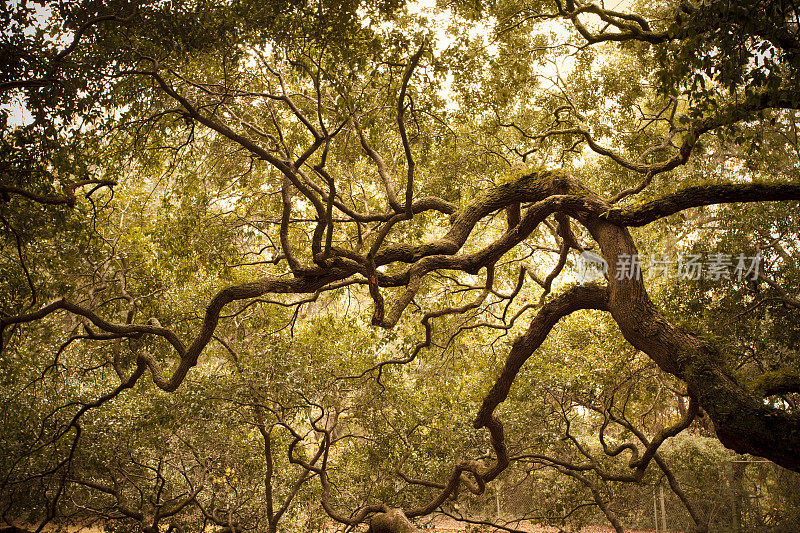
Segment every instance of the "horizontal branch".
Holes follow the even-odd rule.
[[[705,185],[689,187],[668,195],[646,203],[633,209],[614,208],[602,215],[610,222],[623,226],[643,226],[654,221],[690,208],[715,204],[800,200],[800,184],[776,184],[751,183],[747,184],[725,184]]]

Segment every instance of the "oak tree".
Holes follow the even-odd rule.
[[[693,427],[735,452],[763,458],[800,473],[797,223],[800,85],[800,18],[789,0],[631,3],[618,9],[572,0],[419,4],[384,1],[207,2],[7,2],[2,13],[0,219],[2,234],[0,324],[4,393],[3,519],[44,525],[63,516],[127,521],[144,531],[214,526],[221,531],[276,530],[302,506],[320,505],[317,515],[351,528],[371,521],[371,531],[411,531],[413,520],[440,512],[455,514],[464,493],[482,495],[517,475],[561,475],[620,531],[624,526],[608,492],[663,475],[698,531],[710,520],[673,471],[665,442]],[[661,252],[682,259],[705,252],[715,266],[688,276],[641,276],[634,263]],[[601,258],[608,270],[591,283],[573,275],[580,254]]]

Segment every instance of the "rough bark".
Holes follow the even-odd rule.
[[[392,509],[385,512],[377,514],[371,519],[368,531],[368,533],[418,533],[419,529],[414,526],[408,519],[401,509]]]
[[[562,196],[558,208],[572,216],[584,225],[598,244],[609,266],[607,308],[628,342],[646,354],[663,370],[683,380],[714,423],[717,435],[724,445],[740,453],[748,453],[767,458],[789,469],[800,471],[800,418],[784,411],[766,406],[760,397],[751,393],[746,386],[738,381],[727,365],[728,358],[709,342],[672,324],[662,315],[649,298],[643,280],[639,277],[617,276],[617,257],[639,253],[626,226],[646,223],[690,207],[718,203],[765,200],[788,200],[800,197],[800,187],[793,185],[775,185],[713,186],[688,189],[628,211],[616,209],[589,191],[576,179],[566,176],[541,175],[524,177],[519,182],[519,194],[527,200],[537,200],[535,192]],[[504,372],[489,394],[475,422],[476,427],[481,427],[491,414],[495,406],[503,401],[520,365],[539,344],[533,343],[523,350],[527,355],[521,356],[522,339],[532,334],[528,331],[513,347]],[[587,297],[585,305],[574,303],[575,308],[604,308]],[[538,178],[539,187],[528,182]],[[546,305],[542,310],[545,315],[549,312]]]
[[[635,347],[650,356],[661,368],[686,382],[691,393],[697,396],[701,406],[712,419],[719,437],[724,445],[741,453],[749,453],[767,458],[787,468],[800,471],[800,419],[784,411],[765,406],[761,399],[751,394],[732,374],[726,363],[726,357],[708,342],[671,324],[653,305],[641,279],[616,279],[616,258],[624,254],[637,255],[637,249],[629,232],[622,226],[616,225],[599,216],[589,214],[580,217],[602,249],[603,255],[609,264],[609,310],[625,338]]]

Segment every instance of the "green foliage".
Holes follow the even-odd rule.
[[[774,465],[730,466],[753,459],[723,449],[703,411],[687,429],[662,444],[657,461],[637,472],[634,456],[687,413],[688,389],[620,335],[613,316],[584,310],[564,318],[526,360],[498,411],[512,462],[487,490],[467,490],[476,469],[494,464],[497,443],[473,421],[518,340],[539,311],[575,285],[576,252],[571,250],[547,294],[543,288],[567,235],[552,216],[494,262],[425,272],[396,326],[378,330],[373,275],[389,315],[414,282],[415,268],[451,255],[425,251],[449,238],[455,216],[471,217],[470,204],[544,171],[564,184],[574,175],[605,201],[640,183],[648,186],[618,204],[627,210],[686,186],[705,183],[798,182],[797,54],[788,2],[651,2],[636,9],[651,22],[652,41],[635,36],[587,45],[575,21],[598,31],[598,17],[587,10],[571,19],[548,2],[441,2],[428,8],[395,0],[333,1],[6,2],[0,17],[0,318],[26,316],[53,301],[73,301],[85,314],[63,310],[13,323],[2,332],[0,356],[0,502],[4,519],[21,523],[102,521],[109,531],[165,530],[318,531],[330,526],[331,508],[349,517],[365,505],[424,506],[440,492],[456,465],[466,465],[460,490],[437,508],[486,520],[524,521],[573,529],[616,517],[628,527],[651,527],[653,492],[665,487],[670,524],[724,530],[736,522],[752,528],[793,527],[797,522],[797,476]],[[766,373],[800,374],[796,296],[800,280],[797,205],[750,203],[685,210],[633,232],[640,254],[761,254],[764,280],[647,278],[647,288],[669,319],[715,343],[731,378],[750,384]],[[513,235],[514,201],[480,217],[456,255],[461,259],[485,254]],[[213,302],[230,296],[198,359],[176,390],[162,390],[204,328]],[[768,394],[764,403],[796,414],[797,393]],[[656,174],[635,170],[676,158],[687,149],[693,157]],[[412,200],[438,206],[409,216],[405,194],[409,182]],[[576,242],[590,248],[593,235],[572,221]],[[408,260],[380,259],[385,249],[409,251]],[[261,283],[273,288],[254,297],[237,297]],[[28,111],[31,120],[14,119],[14,108]],[[538,206],[522,201],[522,217]],[[707,132],[690,128],[718,120]]]

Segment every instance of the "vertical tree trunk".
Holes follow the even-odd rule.
[[[659,529],[658,512],[658,505],[656,493],[654,488],[653,494],[654,512],[654,526],[656,533],[658,533]]]
[[[499,522],[501,514],[501,504],[500,483],[496,482],[494,486],[495,497],[496,509],[496,518]]]
[[[741,533],[742,529],[742,500],[744,491],[743,486],[743,481],[746,465],[747,464],[743,462],[732,461],[727,464],[727,468],[731,509],[731,527],[733,532],[737,533]]]

